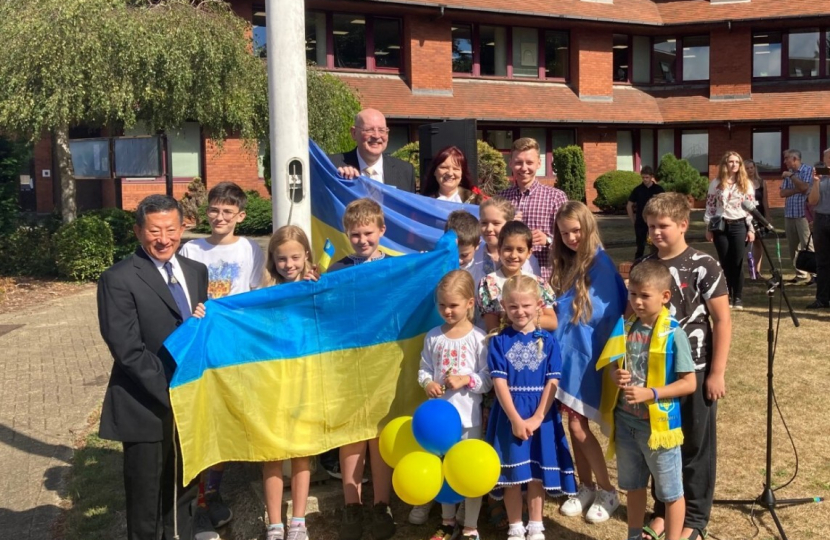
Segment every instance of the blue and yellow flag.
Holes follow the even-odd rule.
[[[432,250],[443,234],[448,215],[455,210],[466,210],[478,218],[478,206],[443,201],[403,191],[364,177],[348,180],[339,177],[333,164],[317,145],[310,141],[309,154],[313,253],[322,254],[324,243],[328,238],[337,250],[332,260],[336,261],[352,252],[346,235],[343,231],[342,218],[345,207],[354,200],[361,198],[371,198],[382,206],[385,218],[386,231],[381,240],[381,250],[390,255],[397,255]]]
[[[416,379],[424,333],[442,322],[435,308],[434,289],[443,275],[459,266],[455,233],[441,237],[431,252],[389,258],[323,275],[318,282],[305,281],[272,287],[207,302],[205,319],[190,318],[164,343],[178,365],[171,382],[170,396],[181,443],[185,484],[209,466],[226,461],[270,461],[318,454],[328,449],[376,437],[386,422],[394,417],[411,414],[424,397]]]

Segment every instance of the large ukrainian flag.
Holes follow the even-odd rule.
[[[314,143],[310,142],[309,154],[311,179],[312,241],[314,254],[322,254],[325,240],[329,238],[337,251],[331,260],[338,260],[351,252],[347,236],[343,231],[342,218],[345,207],[351,202],[359,198],[370,198],[378,202],[383,208],[387,230],[381,241],[381,250],[391,255],[397,255],[431,250],[443,234],[447,218],[451,211],[463,209],[478,217],[478,206],[447,202],[411,193],[362,177],[350,181],[340,178],[330,160]]]
[[[211,465],[227,461],[267,461],[318,454],[324,450],[375,437],[390,418],[410,414],[425,397],[416,380],[424,333],[442,322],[435,309],[434,290],[442,276],[459,265],[454,232],[438,239],[433,251],[385,259],[324,275],[317,283],[307,281],[277,286],[207,302],[205,319],[190,318],[164,343],[178,364],[171,383],[171,400],[181,443],[185,483]]]

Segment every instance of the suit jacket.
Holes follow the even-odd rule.
[[[162,345],[164,341],[184,320],[162,275],[140,246],[133,255],[117,263],[104,272],[99,279],[97,300],[100,331],[112,354],[114,362],[102,409],[99,434],[102,438],[126,442],[155,442],[172,433],[172,412],[169,400],[169,382],[176,365]],[[192,306],[207,301],[208,269],[201,263],[176,255],[181,266]]]
[[[387,154],[383,154],[383,167],[384,183],[402,190],[414,193],[416,185],[414,168],[411,164]],[[357,154],[357,149],[341,154],[333,154],[328,156],[336,168],[348,165],[360,170]]]

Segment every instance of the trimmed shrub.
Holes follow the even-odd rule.
[[[114,262],[118,262],[133,253],[139,245],[133,229],[135,224],[135,213],[115,208],[103,208],[105,209],[94,210],[86,212],[82,215],[93,215],[98,217],[107,223],[112,231],[114,244],[113,257]]]
[[[243,236],[262,235],[269,235],[272,231],[272,200],[261,197],[257,191],[251,190],[246,192],[248,197],[246,209],[245,208],[246,216],[244,220],[236,226],[235,234]],[[207,232],[210,232],[209,224]]]
[[[419,157],[420,153],[419,146],[419,141],[414,141],[400,148],[391,154],[392,156],[412,164],[415,170],[415,177],[418,182],[420,178],[420,166]]]
[[[497,150],[484,141],[477,141],[478,164],[478,182],[482,191],[488,195],[494,195],[507,188],[510,182],[506,174],[507,170],[507,166],[503,155]]]
[[[708,190],[709,181],[686,160],[677,158],[671,154],[667,154],[662,157],[659,167],[656,172],[656,176],[659,182],[666,191],[686,194],[696,200],[701,200],[705,198]]]
[[[2,236],[0,240],[0,272],[4,275],[41,277],[55,275],[56,269],[53,254],[51,237],[48,228],[41,226],[20,226],[10,234]]]
[[[112,230],[105,221],[94,215],[87,215],[78,218],[72,222],[61,227],[53,237],[55,258],[55,262],[59,275],[77,281],[96,280],[102,272],[112,265],[114,246]]]
[[[569,200],[585,202],[586,168],[584,157],[582,150],[579,146],[572,145],[554,150],[553,155],[554,166],[557,176],[557,187],[566,193]]]
[[[196,177],[187,185],[187,191],[183,196],[180,202],[185,221],[191,222],[197,227],[202,223],[202,219],[205,215],[202,207],[207,205],[207,201],[208,193],[200,177]]]
[[[603,174],[597,178],[594,185],[597,192],[597,196],[594,200],[594,204],[604,212],[609,213],[624,213],[628,199],[633,189],[642,182],[640,174],[630,171],[610,171]]]

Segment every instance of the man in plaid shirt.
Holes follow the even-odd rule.
[[[812,251],[813,249],[810,237],[809,225],[805,215],[805,206],[808,192],[812,184],[813,168],[801,162],[802,156],[799,150],[788,149],[783,153],[785,164],[788,170],[784,171],[782,175],[783,181],[780,190],[780,196],[785,199],[785,231],[791,259],[794,267],[798,249]],[[796,277],[787,282],[794,283],[809,280],[810,274],[796,269]]]
[[[551,272],[550,267],[549,250],[555,225],[555,216],[560,207],[567,201],[567,197],[563,191],[540,184],[536,177],[536,172],[540,165],[540,147],[533,138],[520,138],[513,143],[510,163],[513,173],[514,184],[499,194],[513,204],[516,210],[516,220],[523,221],[533,232],[533,253],[538,260],[543,278],[548,282]]]

